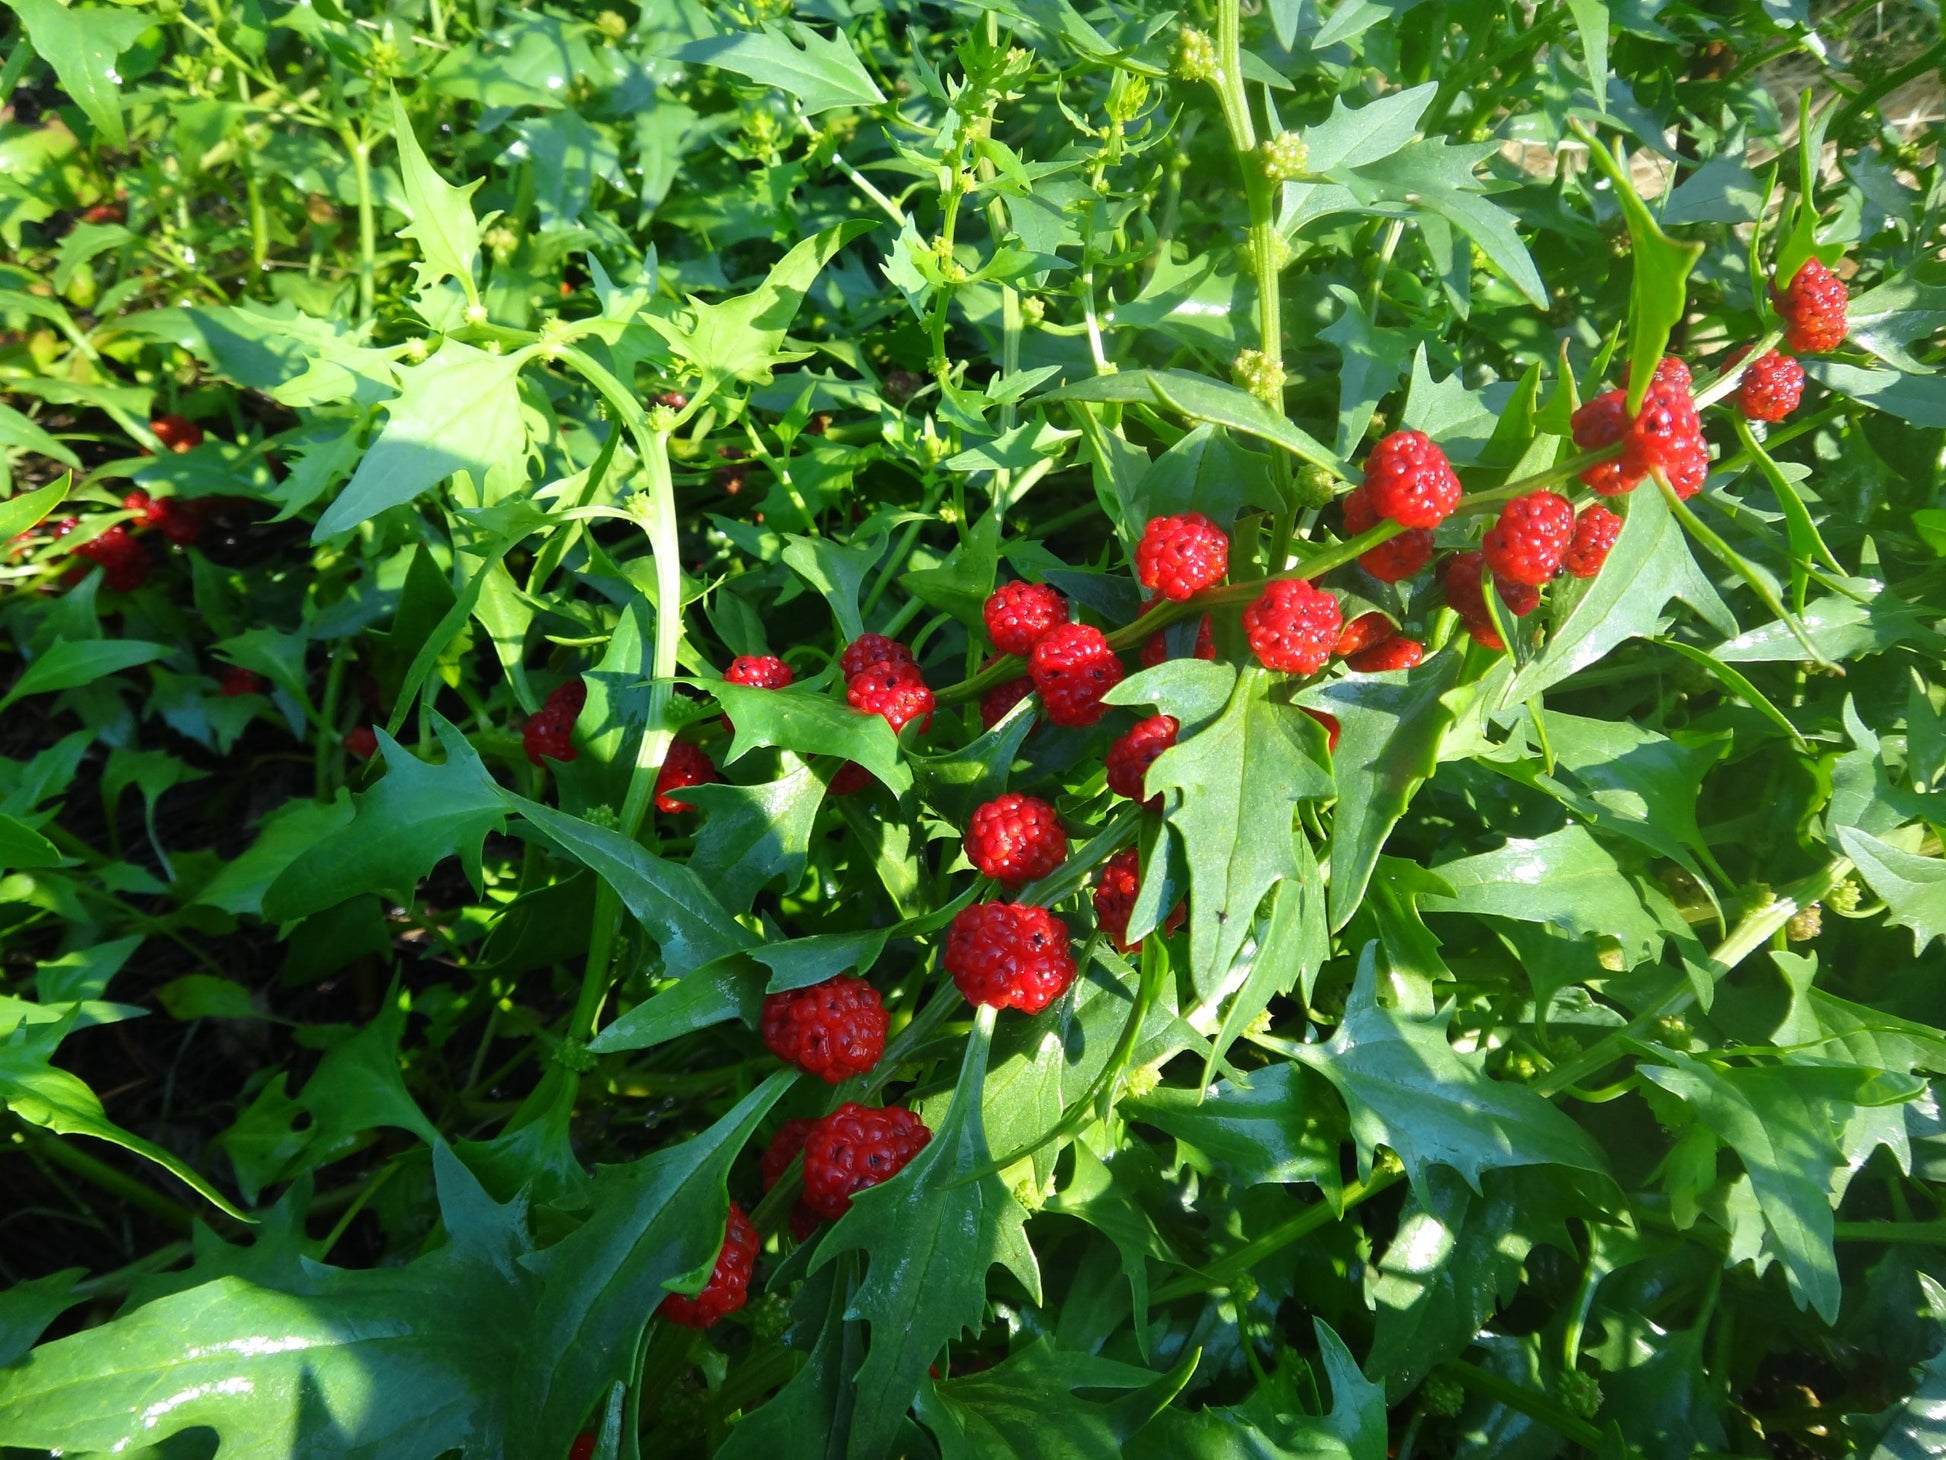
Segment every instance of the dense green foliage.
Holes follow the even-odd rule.
[[[1120,0],[495,4],[493,0],[0,0],[0,628],[0,1452],[211,1457],[625,1456],[1525,1457],[1946,1454],[1946,855],[1945,187],[1938,172],[1937,7],[1373,0],[1202,0],[1182,13]],[[1604,389],[1644,390],[1665,353],[1689,362],[1715,462],[1699,496],[1645,482],[1599,575],[1551,581],[1536,612],[1466,632],[1430,570],[1393,586],[1362,570],[1339,508],[1378,438],[1410,428],[1444,448],[1467,491],[1436,544],[1464,551],[1512,496],[1547,486],[1585,502],[1570,414]],[[1001,896],[961,855],[971,812],[1005,789],[1053,802],[1070,838],[1065,863],[1013,895],[1065,921],[1080,974],[1044,1013],[972,1009],[942,967],[944,929],[967,903]],[[1032,696],[988,728],[986,596],[1016,578],[1055,585],[1128,661],[1098,726],[1056,726]],[[852,1101],[908,1105],[934,1134],[905,1170],[794,1239],[795,1167],[766,1195],[758,1161],[780,1124]],[[1267,578],[1299,576],[1425,644],[1410,670],[1273,674],[1251,652],[1242,615]],[[1781,425],[1737,414],[1735,347],[1779,339],[1773,289],[1815,257],[1848,282],[1851,329]],[[837,1087],[783,1065],[758,1034],[765,994],[863,975],[892,1015],[884,1059]],[[1130,562],[1149,518],[1195,509],[1229,533],[1229,583],[1147,616]],[[838,653],[866,630],[906,641],[938,703],[902,731],[848,706]],[[704,1331],[656,1315],[711,1274],[733,1199],[765,1235],[747,1305]],[[1137,806],[1104,786],[1107,746],[1154,711],[1182,724]],[[1113,854],[1141,849],[1131,953],[1101,933],[1090,893]],[[722,771],[658,810],[656,774],[678,738]],[[578,682],[571,760],[527,753],[534,725]],[[787,690],[724,684],[731,658],[770,652],[796,672]]]

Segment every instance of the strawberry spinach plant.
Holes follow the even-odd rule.
[[[1911,1456],[1946,1452],[1946,811],[1946,242],[1936,5],[1457,0],[659,1],[623,11],[588,0],[0,0],[0,1326],[3,1455],[621,1457]]]

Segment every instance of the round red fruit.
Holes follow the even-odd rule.
[[[876,633],[866,632],[847,646],[840,658],[841,671],[848,680],[873,666],[888,662],[910,664],[914,662],[910,649],[901,642]]]
[[[1421,432],[1408,430],[1390,433],[1375,446],[1367,462],[1363,490],[1373,513],[1409,528],[1433,528],[1450,515],[1458,503],[1462,488],[1443,451]]]
[[[706,752],[690,742],[678,740],[673,742],[658,773],[655,789],[655,808],[667,814],[679,814],[693,810],[693,806],[672,794],[687,787],[720,782],[721,777],[715,764]]]
[[[549,706],[528,717],[522,731],[523,746],[527,759],[535,766],[542,766],[548,758],[562,763],[574,760],[578,753],[571,741],[575,715]]]
[[[375,732],[370,725],[360,725],[355,727],[343,737],[343,745],[347,752],[358,759],[368,759],[378,752],[379,746]]]
[[[1068,606],[1065,597],[1048,585],[1013,582],[1001,586],[990,595],[984,606],[984,620],[990,640],[1002,654],[1025,657],[1031,653],[1035,645],[1055,627],[1068,621]]]
[[[1746,365],[1737,389],[1736,404],[1746,418],[1771,423],[1781,422],[1796,409],[1801,399],[1806,380],[1804,368],[1791,356],[1773,350]]]
[[[102,565],[105,585],[116,592],[132,592],[146,582],[151,566],[146,550],[140,542],[128,533],[123,524],[117,523],[91,540],[76,547],[75,554]]]
[[[1044,908],[997,902],[972,904],[958,912],[948,930],[943,956],[945,968],[969,1003],[1038,1013],[1067,990],[1076,973],[1065,924]]]
[[[760,1246],[758,1233],[738,1204],[730,1202],[724,1240],[704,1289],[692,1296],[671,1293],[662,1300],[659,1311],[669,1321],[690,1328],[705,1329],[744,1306]]]
[[[1105,864],[1092,898],[1098,928],[1125,954],[1139,950],[1142,939],[1130,944],[1127,935],[1128,925],[1140,886],[1140,865],[1138,848],[1128,847],[1117,853]],[[1165,922],[1164,931],[1171,932],[1180,927],[1186,916],[1186,908],[1179,904]]]
[[[224,669],[220,681],[220,693],[223,697],[232,698],[266,692],[268,683],[263,676],[240,666],[229,666]]]
[[[1597,502],[1585,507],[1576,519],[1573,538],[1563,561],[1565,571],[1577,578],[1591,578],[1597,575],[1620,534],[1623,524],[1622,518]]]
[[[1274,579],[1244,612],[1242,620],[1248,642],[1262,664],[1274,670],[1307,675],[1315,673],[1326,663],[1343,629],[1343,614],[1335,598],[1300,579]]]
[[[1052,723],[1064,726],[1089,726],[1098,722],[1105,710],[1101,699],[1123,679],[1123,667],[1101,631],[1089,625],[1070,623],[1056,627],[1034,647],[1029,663],[1030,675]]]
[[[1347,658],[1394,635],[1397,629],[1383,612],[1373,611],[1361,615],[1346,624],[1332,650],[1334,656]]]
[[[1625,392],[1617,389],[1598,396],[1575,411],[1571,419],[1573,439],[1577,447],[1584,452],[1615,447],[1627,439],[1630,423]],[[1582,482],[1603,495],[1620,495],[1631,490],[1639,483],[1640,474],[1629,476],[1618,454],[1585,469],[1579,474]]]
[[[795,675],[787,663],[773,655],[748,655],[735,658],[724,672],[724,681],[736,685],[767,690],[784,688],[794,684]]]
[[[1150,518],[1136,552],[1137,579],[1143,587],[1177,603],[1221,581],[1227,570],[1228,538],[1220,528],[1201,512]]]
[[[1023,676],[995,686],[984,693],[980,703],[980,712],[983,729],[990,730],[996,725],[1021,701],[1034,693],[1031,679]]]
[[[1382,582],[1397,583],[1416,575],[1430,559],[1434,550],[1433,533],[1425,528],[1411,528],[1360,554],[1358,561],[1364,570]],[[1362,486],[1346,496],[1343,502],[1344,526],[1347,537],[1356,537],[1377,525],[1379,518]]]
[[[1391,637],[1347,658],[1347,666],[1357,673],[1372,673],[1404,670],[1418,665],[1424,659],[1424,649],[1420,642],[1402,637]]]
[[[844,1215],[856,1193],[889,1180],[911,1162],[931,1139],[931,1133],[915,1114],[902,1107],[869,1108],[848,1101],[815,1123],[804,1142],[804,1205],[819,1217],[834,1220]]]
[[[1804,262],[1786,289],[1776,296],[1776,304],[1785,326],[1785,339],[1791,350],[1798,353],[1816,353],[1837,349],[1848,333],[1848,287],[1815,257]]]
[[[1160,714],[1143,719],[1111,745],[1106,757],[1106,781],[1111,792],[1131,800],[1144,802],[1146,809],[1160,810],[1162,799],[1160,795],[1145,800],[1145,780],[1149,768],[1160,755],[1176,744],[1180,726],[1175,717]]]
[[[881,715],[896,733],[916,719],[922,734],[930,727],[936,699],[915,665],[909,662],[885,661],[869,667],[848,680],[847,700],[860,713]]]
[[[1508,501],[1494,527],[1485,534],[1482,546],[1485,559],[1496,579],[1538,586],[1552,580],[1557,573],[1574,532],[1574,512],[1567,499],[1549,491],[1535,491]]]
[[[780,1058],[832,1084],[873,1069],[882,1056],[888,1021],[879,992],[864,979],[853,976],[839,976],[809,987],[766,996],[762,1006],[761,1033],[766,1046]]]
[[[150,429],[160,443],[168,450],[178,453],[188,452],[203,443],[204,434],[200,426],[179,414],[168,414],[150,421]]]
[[[1054,808],[1044,800],[1010,791],[980,806],[973,814],[964,838],[964,849],[969,860],[980,873],[1012,888],[1048,875],[1060,867],[1067,855],[1068,841]]]

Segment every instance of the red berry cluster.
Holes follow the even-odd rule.
[[[1372,513],[1410,528],[1433,529],[1454,511],[1461,494],[1461,485],[1443,451],[1421,432],[1405,430],[1392,433],[1377,443],[1368,459],[1362,488]]]
[[[1806,381],[1804,369],[1793,357],[1774,350],[1744,365],[1735,398],[1738,408],[1746,418],[1770,423],[1781,422],[1798,407]],[[1727,362],[1734,367],[1749,351],[1741,347]]]
[[[711,757],[698,746],[690,742],[677,740],[672,742],[657,776],[654,801],[656,809],[666,814],[679,814],[691,811],[694,807],[672,793],[688,787],[720,782],[721,775]]]
[[[1221,582],[1227,570],[1228,538],[1204,513],[1192,512],[1183,515],[1156,517],[1148,522],[1136,551],[1137,578],[1143,587],[1177,603]]]
[[[870,1108],[848,1101],[810,1126],[804,1133],[803,1150],[804,1206],[817,1217],[834,1221],[844,1215],[856,1193],[885,1182],[903,1170],[928,1144],[932,1133],[912,1111],[896,1106]]]
[[[180,454],[185,453],[202,444],[205,434],[200,426],[182,415],[171,413],[150,421],[150,429],[160,444],[169,451]]]
[[[760,1238],[740,1206],[730,1203],[724,1240],[712,1271],[703,1289],[693,1296],[669,1293],[658,1308],[661,1316],[679,1325],[703,1330],[744,1306],[760,1246]]]
[[[998,902],[972,904],[958,912],[948,930],[941,961],[968,1002],[1036,1014],[1069,989],[1076,972],[1065,924],[1045,908]]]
[[[724,682],[741,686],[768,690],[786,688],[795,682],[794,671],[780,658],[773,655],[748,655],[735,658],[724,672]],[[725,713],[721,718],[724,729],[734,734],[734,726],[729,716]]]
[[[1477,642],[1490,649],[1505,649],[1505,644],[1495,627],[1486,607],[1483,588],[1483,576],[1486,565],[1483,553],[1477,550],[1457,554],[1448,560],[1444,572],[1443,586],[1447,603],[1461,619],[1468,632]],[[1539,602],[1538,590],[1528,585],[1496,578],[1494,586],[1504,606],[1517,618],[1532,612]]]
[[[268,689],[268,683],[264,677],[249,669],[234,665],[225,667],[220,677],[219,692],[222,697],[233,698],[262,693]]]
[[[1848,331],[1848,289],[1820,260],[1807,259],[1784,289],[1773,291],[1777,309],[1784,322],[1786,343],[1798,354],[1832,351],[1842,344]]]
[[[1119,852],[1106,863],[1091,900],[1098,928],[1125,954],[1139,951],[1142,940],[1129,941],[1127,936],[1128,924],[1140,886],[1141,876],[1139,849],[1131,846]],[[1176,931],[1186,919],[1186,906],[1179,904],[1164,922],[1164,933]]]
[[[809,987],[768,995],[763,1002],[760,1033],[767,1047],[780,1058],[832,1084],[874,1069],[883,1052],[888,1021],[879,992],[866,980],[853,976],[839,976]]]
[[[1165,714],[1158,714],[1142,720],[1112,744],[1106,756],[1106,782],[1111,792],[1127,799],[1142,802],[1147,810],[1160,810],[1162,799],[1160,795],[1145,799],[1145,782],[1148,769],[1160,755],[1176,744],[1180,726],[1175,718]]]
[[[1351,670],[1368,673],[1411,668],[1424,660],[1423,645],[1418,641],[1402,637],[1393,621],[1381,612],[1373,611],[1359,616],[1346,625],[1333,649],[1334,656],[1342,658]]]
[[[1562,562],[1563,571],[1580,578],[1592,578],[1598,574],[1620,534],[1623,524],[1620,516],[1598,503],[1591,503],[1577,516],[1572,540]]]
[[[1641,411],[1632,419],[1628,416],[1625,391],[1611,391],[1578,408],[1572,419],[1573,440],[1583,451],[1622,446],[1620,455],[1583,470],[1580,480],[1602,495],[1619,495],[1633,490],[1652,471],[1665,478],[1680,497],[1688,498],[1700,490],[1709,472],[1709,457],[1693,398],[1689,370],[1680,361],[1670,358],[1658,363]]]
[[[1054,807],[1038,798],[1010,791],[980,806],[974,813],[964,836],[964,851],[977,871],[1007,886],[1016,887],[1049,875],[1065,861],[1068,848],[1067,838]]]
[[[541,709],[527,719],[522,731],[523,747],[529,763],[539,767],[547,758],[558,762],[572,762],[578,754],[571,740],[574,724],[586,703],[587,689],[584,681],[577,677],[566,681],[551,691]]]
[[[1013,582],[1001,586],[990,595],[984,606],[983,615],[989,637],[1000,654],[1025,657],[1031,654],[1036,644],[1056,627],[1068,621],[1068,603],[1060,592],[1048,585]]]
[[[165,539],[178,546],[187,546],[199,540],[211,499],[187,499],[176,497],[154,497],[144,489],[136,488],[124,496],[122,504],[125,510],[136,513],[139,525],[158,530]]]
[[[75,555],[102,565],[105,585],[115,592],[131,592],[145,584],[151,570],[151,562],[143,545],[118,522],[90,540],[80,544],[74,549]]]
[[[1326,664],[1343,628],[1343,614],[1335,598],[1301,579],[1274,579],[1244,612],[1241,620],[1249,645],[1266,668],[1310,676]]]
[[[897,641],[869,632],[850,644],[840,659],[847,681],[847,700],[856,711],[882,716],[896,733],[917,719],[921,734],[930,727],[935,701],[907,646]]]
[[[1536,491],[1515,498],[1506,505],[1494,527],[1486,533],[1482,543],[1483,558],[1497,579],[1538,587],[1555,578],[1574,534],[1575,518],[1571,504],[1563,497],[1549,491]]]
[[[1086,727],[1098,723],[1104,712],[1103,697],[1125,677],[1122,664],[1099,629],[1079,623],[1063,623],[1052,630],[1033,647],[1029,662],[1030,678],[1043,703],[1048,719],[1058,726]]]
[[[1434,548],[1433,534],[1429,528],[1411,528],[1359,555],[1359,563],[1363,569],[1383,582],[1396,583],[1416,575],[1431,558]],[[1343,501],[1344,525],[1348,538],[1358,536],[1378,524],[1380,516],[1373,506],[1367,488],[1361,486],[1348,495]]]

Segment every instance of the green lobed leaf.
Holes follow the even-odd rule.
[[[1348,1132],[1337,1104],[1326,1097],[1325,1084],[1315,1072],[1298,1064],[1277,1064],[1253,1072],[1246,1086],[1231,1080],[1218,1081],[1206,1091],[1160,1087],[1144,1097],[1124,1099],[1118,1108],[1128,1117],[1154,1126],[1205,1155],[1228,1179],[1243,1185],[1307,1182],[1318,1186],[1335,1205],[1343,1187],[1338,1152]]]
[[[263,916],[272,921],[287,922],[321,912],[361,893],[386,892],[409,898],[418,881],[448,856],[460,856],[470,879],[479,886],[481,849],[486,833],[503,828],[507,808],[500,791],[462,732],[435,712],[430,719],[446,759],[436,765],[417,759],[382,730],[377,732],[388,773],[369,791],[353,795],[354,819],[299,853],[262,893]]]
[[[1340,720],[1340,741],[1331,759],[1339,797],[1332,818],[1329,907],[1332,928],[1342,928],[1360,907],[1383,847],[1419,787],[1436,768],[1440,747],[1455,715],[1445,697],[1457,686],[1465,659],[1461,653],[1446,649],[1409,671],[1351,676],[1331,682],[1301,697]]]
[[[1801,1306],[1807,1303],[1828,1323],[1836,1322],[1841,1296],[1840,1279],[1833,1247],[1833,1206],[1851,1167],[1838,1135],[1859,1107],[1901,1102],[1916,1092],[1876,1071],[1834,1066],[1737,1067],[1707,1064],[1675,1052],[1650,1046],[1657,1063],[1640,1065],[1642,1076],[1683,1100],[1690,1112],[1735,1151],[1745,1166],[1772,1241],[1785,1266],[1793,1296]]]
[[[912,786],[912,773],[900,759],[898,740],[883,716],[861,713],[826,689],[810,684],[796,684],[773,690],[722,682],[709,685],[735,730],[724,764],[734,764],[752,749],[770,745],[806,755],[829,755],[856,762],[897,794]]]
[[[481,185],[479,178],[459,188],[449,184],[433,169],[417,139],[401,98],[393,91],[391,98],[391,120],[400,158],[405,197],[412,221],[398,232],[418,242],[422,258],[414,265],[420,290],[425,291],[449,277],[459,278],[470,301],[477,298],[474,270],[480,247],[480,226],[473,213],[471,196]]]
[[[1612,937],[1620,943],[1628,967],[1657,956],[1663,937],[1633,884],[1622,873],[1614,858],[1584,827],[1572,823],[1541,838],[1511,838],[1498,850],[1435,865],[1431,870],[1452,888],[1451,894],[1426,893],[1419,904],[1427,912],[1466,912],[1550,925],[1575,938]]]
[[[1914,957],[1922,954],[1935,938],[1946,934],[1946,861],[1906,852],[1856,827],[1838,826],[1835,830],[1838,841],[1873,891],[1886,903],[1888,919],[1913,931]]]
[[[384,404],[389,417],[350,479],[318,520],[311,539],[320,543],[354,527],[385,510],[408,503],[457,472],[466,472],[491,499],[506,495],[525,479],[525,437],[517,379],[531,352],[490,353],[450,339],[425,364],[401,369],[401,394]]]
[[[57,0],[3,0],[19,17],[35,52],[52,66],[64,92],[79,106],[111,148],[123,148],[128,140],[121,109],[123,84],[115,63],[155,21],[147,13],[108,6],[80,5],[65,6]]]
[[[1531,1089],[1494,1080],[1482,1071],[1479,1058],[1462,1057],[1447,1040],[1448,1019],[1427,1010],[1394,1010],[1377,1003],[1376,945],[1366,945],[1342,1021],[1328,1044],[1293,1046],[1291,1056],[1320,1073],[1337,1088],[1348,1109],[1361,1180],[1370,1175],[1374,1149],[1382,1143],[1398,1154],[1422,1204],[1432,1202],[1431,1173],[1435,1166],[1448,1166],[1478,1192],[1482,1173],[1490,1169],[1534,1165],[1557,1165],[1607,1176],[1607,1162],[1600,1148],[1580,1127]]]
[[[660,947],[667,975],[675,977],[753,945],[755,938],[729,915],[694,867],[662,858],[617,832],[495,788],[500,804],[522,816],[553,843],[604,878]]]
[[[637,1340],[667,1291],[695,1291],[705,1281],[723,1243],[729,1200],[725,1187],[729,1169],[765,1115],[798,1078],[795,1070],[777,1071],[700,1134],[625,1166],[606,1168],[595,1179],[589,1218],[566,1238],[541,1252],[521,1255],[520,1266],[540,1280],[540,1294],[516,1329],[520,1357],[498,1377],[497,1386],[512,1399],[508,1454],[564,1454],[589,1411],[615,1380],[631,1381]]]
[[[813,280],[836,253],[852,240],[880,226],[873,220],[855,219],[823,231],[795,245],[771,270],[757,290],[711,305],[691,296],[689,304],[695,323],[689,328],[656,315],[645,315],[643,320],[716,386],[733,380],[767,385],[775,365],[803,357],[783,349],[788,330]]]
[[[1331,782],[1312,756],[1310,740],[1318,735],[1314,722],[1300,710],[1269,698],[1275,681],[1267,672],[1252,666],[1240,672],[1221,716],[1168,750],[1149,769],[1148,791],[1164,796],[1167,823],[1184,844],[1191,875],[1190,965],[1199,991],[1206,997],[1217,987],[1248,937],[1259,901],[1279,882],[1302,872],[1292,841],[1293,820],[1300,800],[1328,795]]]
[[[110,674],[158,660],[172,652],[164,645],[124,639],[66,639],[56,642],[29,664],[0,702],[0,711],[27,696],[59,691],[91,684]]]
[[[1082,1460],[1115,1460],[1123,1444],[1188,1383],[1200,1357],[1194,1350],[1169,1375],[1089,1354],[1058,1349],[1041,1335],[989,1370],[922,1386],[916,1412],[939,1443],[942,1460],[1035,1460],[1052,1455]],[[1078,1391],[1121,1391],[1125,1397],[1113,1401],[1081,1397]]]
[[[1171,369],[1116,372],[1069,384],[1042,397],[1041,401],[1132,402],[1159,406],[1195,421],[1204,421],[1266,440],[1343,478],[1348,474],[1345,464],[1328,448],[1242,389],[1190,371]]]
[[[886,100],[856,56],[843,30],[836,30],[828,40],[803,24],[765,24],[761,30],[691,40],[671,53],[671,59],[723,68],[793,95],[806,115],[842,107],[866,107],[881,104]]]
[[[1426,1183],[1428,1198],[1413,1196],[1367,1288],[1376,1310],[1376,1328],[1364,1372],[1398,1400],[1415,1388],[1436,1365],[1465,1351],[1495,1312],[1515,1295],[1529,1251],[1540,1242],[1551,1242],[1567,1253],[1575,1250],[1565,1227],[1551,1211],[1553,1188],[1525,1170],[1486,1171],[1477,1194],[1453,1174],[1435,1170]]]
[[[0,1432],[21,1445],[75,1451],[120,1451],[205,1425],[219,1432],[226,1460],[281,1460],[295,1454],[354,1457],[460,1455],[469,1460],[505,1455],[509,1386],[528,1323],[535,1286],[514,1262],[526,1244],[522,1206],[494,1207],[457,1159],[440,1146],[432,1157],[450,1242],[406,1265],[353,1271],[306,1263],[295,1284],[283,1289],[231,1275],[155,1299],[102,1326],[45,1345],[0,1375]]]

